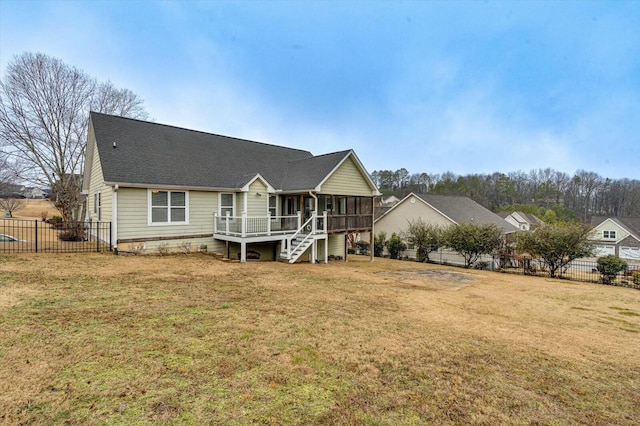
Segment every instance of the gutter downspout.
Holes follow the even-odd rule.
[[[309,191],[309,195],[314,199],[314,210],[317,217],[318,209],[318,199],[316,195],[314,195],[312,191]]]
[[[117,235],[118,237],[117,228],[117,222],[118,202],[117,193],[119,188],[119,184],[115,184],[113,188],[112,197],[112,238],[114,250],[114,255],[118,255],[118,248],[117,244],[118,242]]]

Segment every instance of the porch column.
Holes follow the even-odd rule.
[[[246,252],[247,252],[246,248],[246,244],[243,240],[243,242],[241,242],[241,254],[240,261],[242,262],[246,262]]]
[[[312,247],[312,254],[311,252],[312,259],[312,263],[316,263],[317,253],[317,239],[314,238],[313,240]]]
[[[241,228],[242,226],[241,234],[243,238],[246,236],[247,226],[247,215],[246,211],[242,213],[242,217]]]

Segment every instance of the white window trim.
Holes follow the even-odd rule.
[[[232,197],[232,211],[230,215],[232,217],[236,216],[236,194],[231,192],[219,192],[218,195],[218,215],[221,217],[225,217],[227,216],[222,214],[222,195],[231,195]]]
[[[96,205],[94,207],[98,223],[99,222],[101,221],[102,206],[101,199],[101,191],[100,193],[99,191],[95,193],[94,201]]]
[[[617,232],[614,230],[603,230],[603,239],[610,240],[615,240],[617,236]],[[608,235],[607,237],[605,234],[606,232]],[[612,235],[613,233],[613,237]]]
[[[271,215],[273,216],[271,217],[278,216],[279,208],[279,197],[276,195],[270,195],[268,196],[267,207],[267,213],[268,215],[271,211],[270,200],[271,198],[275,198],[275,215]]]
[[[177,190],[155,189],[148,189],[148,198],[147,202],[148,206],[148,226],[160,226],[183,225],[189,225],[189,191],[185,190]],[[170,211],[171,207],[170,194],[168,200],[168,222],[152,222],[152,191],[163,191],[169,194],[173,192],[181,192],[185,193],[185,221],[179,222],[171,221],[171,216]]]

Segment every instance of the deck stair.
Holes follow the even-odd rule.
[[[315,215],[310,218],[293,234],[284,240],[282,250],[280,254],[280,259],[288,262],[289,263],[295,263],[307,250],[314,242],[314,226]]]
[[[289,244],[291,248],[289,252],[283,250],[280,254],[280,258],[290,263],[295,263],[307,250],[313,243],[314,241],[313,237],[309,234],[298,234],[293,238],[288,241],[288,245]]]

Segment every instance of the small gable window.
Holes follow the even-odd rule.
[[[155,224],[184,224],[188,223],[187,219],[188,215],[187,211],[188,207],[188,192],[182,191],[172,191],[150,190],[150,223]]]
[[[604,232],[603,230],[603,238],[606,239],[615,239],[616,237],[616,231],[605,230]]]

